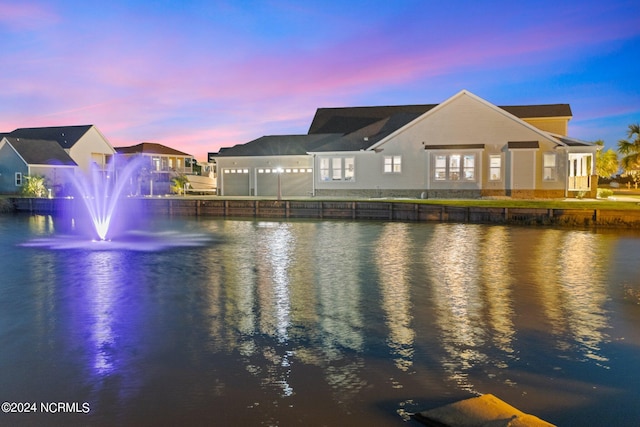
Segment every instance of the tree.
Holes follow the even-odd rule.
[[[618,151],[624,156],[621,160],[621,164],[626,173],[640,169],[640,124],[630,124],[628,130],[628,140],[620,140],[618,143]]]
[[[619,161],[617,153],[612,149],[604,150],[604,141],[600,140],[595,142],[598,148],[597,149],[595,162],[597,175],[602,178],[608,178],[616,174],[619,169]]]
[[[178,174],[180,175],[174,176],[171,180],[172,184],[171,187],[171,191],[176,194],[183,194],[185,190],[185,185],[189,182],[187,177],[183,174]]]
[[[33,176],[25,176],[25,181],[22,187],[21,191],[24,196],[31,197],[36,197],[40,198],[48,196],[48,191],[46,187],[46,179],[42,176],[35,175]]]

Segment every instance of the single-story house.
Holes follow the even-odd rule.
[[[177,150],[158,143],[143,142],[136,145],[124,147],[114,147],[118,155],[116,162],[116,169],[119,169],[132,161],[136,161],[139,172],[135,175],[137,180],[135,193],[144,195],[165,194],[170,193],[171,179],[179,175],[193,175],[194,160],[192,155]]]
[[[70,176],[74,174],[78,168],[77,164],[57,142],[46,140],[36,140],[6,136],[0,136],[0,194],[15,194],[20,192],[26,179],[32,176],[41,176],[45,178],[47,187],[51,190],[52,195],[60,194],[69,182]]]
[[[561,198],[580,193],[595,195],[597,181],[594,175],[596,145],[568,137],[568,122],[573,117],[569,104],[498,106],[464,90],[439,104],[368,107],[318,108],[307,134],[266,136],[210,154],[217,164],[219,194],[227,196],[319,196],[435,198],[505,196],[529,198]]]

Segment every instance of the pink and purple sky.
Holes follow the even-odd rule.
[[[317,107],[440,103],[464,88],[496,105],[570,103],[574,116],[569,126],[570,135],[590,142],[601,138],[611,149],[625,136],[629,124],[640,122],[640,3],[636,0],[533,1],[529,2],[497,1],[352,0],[294,1],[141,0],[94,2],[70,0],[0,0],[0,133],[23,127],[95,124],[114,146],[133,145],[144,141],[157,142],[194,155],[199,161],[206,161],[207,153],[266,135],[306,133]]]

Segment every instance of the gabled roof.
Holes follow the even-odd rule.
[[[258,156],[299,155],[315,152],[350,151],[371,150],[382,144],[391,136],[405,128],[413,125],[423,114],[431,114],[461,96],[467,95],[475,98],[499,113],[519,122],[545,138],[559,145],[564,145],[568,142],[539,129],[522,120],[525,119],[558,117],[565,119],[573,117],[569,104],[556,104],[496,106],[462,89],[462,91],[439,104],[423,104],[409,105],[321,108],[317,109],[307,135],[285,135],[265,136],[249,142],[220,150],[216,156]]]
[[[124,147],[114,147],[117,153],[122,154],[150,154],[173,155],[178,156],[191,157],[191,155],[174,149],[161,144],[148,142],[143,142],[136,145]]]
[[[364,107],[319,108],[318,107],[308,132],[309,134],[324,133],[338,133],[347,134],[372,124],[382,119],[390,117],[397,114],[404,113],[415,114],[420,115],[438,105],[436,104],[425,104],[423,105],[376,106]]]
[[[7,135],[18,138],[25,138],[39,140],[49,140],[56,141],[63,149],[69,149],[90,130],[93,125],[79,125],[77,126],[43,127],[37,128],[19,128],[5,135]]]
[[[401,127],[411,122],[421,115],[420,113],[396,113],[389,117],[384,118],[362,128],[343,136],[334,138],[318,146],[308,152],[356,151],[367,149],[374,144]]]
[[[56,141],[19,138],[9,136],[5,136],[7,141],[28,165],[47,165],[70,166],[78,166],[68,154]]]
[[[474,94],[466,90],[462,90],[446,100],[442,103],[426,112],[424,116],[436,114],[447,105],[454,102],[458,99],[465,96],[474,99],[480,103],[502,115],[518,122],[523,126],[558,146],[566,144],[555,136],[532,125],[526,122],[522,119],[507,110],[507,108],[514,108],[512,107],[502,107],[496,106]],[[391,133],[369,148],[370,149],[376,149],[398,134],[418,123],[419,119],[405,125]],[[532,111],[525,108],[516,108],[516,111],[522,113]],[[536,106],[528,106],[534,109],[544,109],[545,105],[538,105]],[[560,104],[549,104],[545,107],[553,106],[550,110],[558,111],[554,106]]]
[[[239,144],[232,147],[221,149],[215,157],[270,156],[295,155],[306,155],[309,151],[314,151],[316,147],[331,143],[334,140],[342,138],[342,134],[316,134],[312,135],[278,135],[264,136],[244,144]]]
[[[414,114],[418,116],[431,110],[441,104],[421,104],[415,105],[330,108],[319,108],[316,112],[308,133],[341,133],[345,134],[353,132],[377,121],[398,114]],[[497,106],[500,108],[521,119],[560,117],[573,117],[569,104],[542,104],[540,105]]]

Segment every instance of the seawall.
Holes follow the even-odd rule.
[[[202,199],[190,198],[141,198],[123,199],[123,208],[137,215],[190,216],[237,218],[297,218],[320,219],[374,220],[420,222],[424,221],[447,222],[574,226],[587,227],[594,226],[628,228],[640,228],[640,210],[527,208],[460,206],[391,201],[281,200],[250,200]],[[77,206],[79,201],[72,199],[46,199],[12,198],[11,203],[16,211],[46,214],[72,213],[81,208]]]

